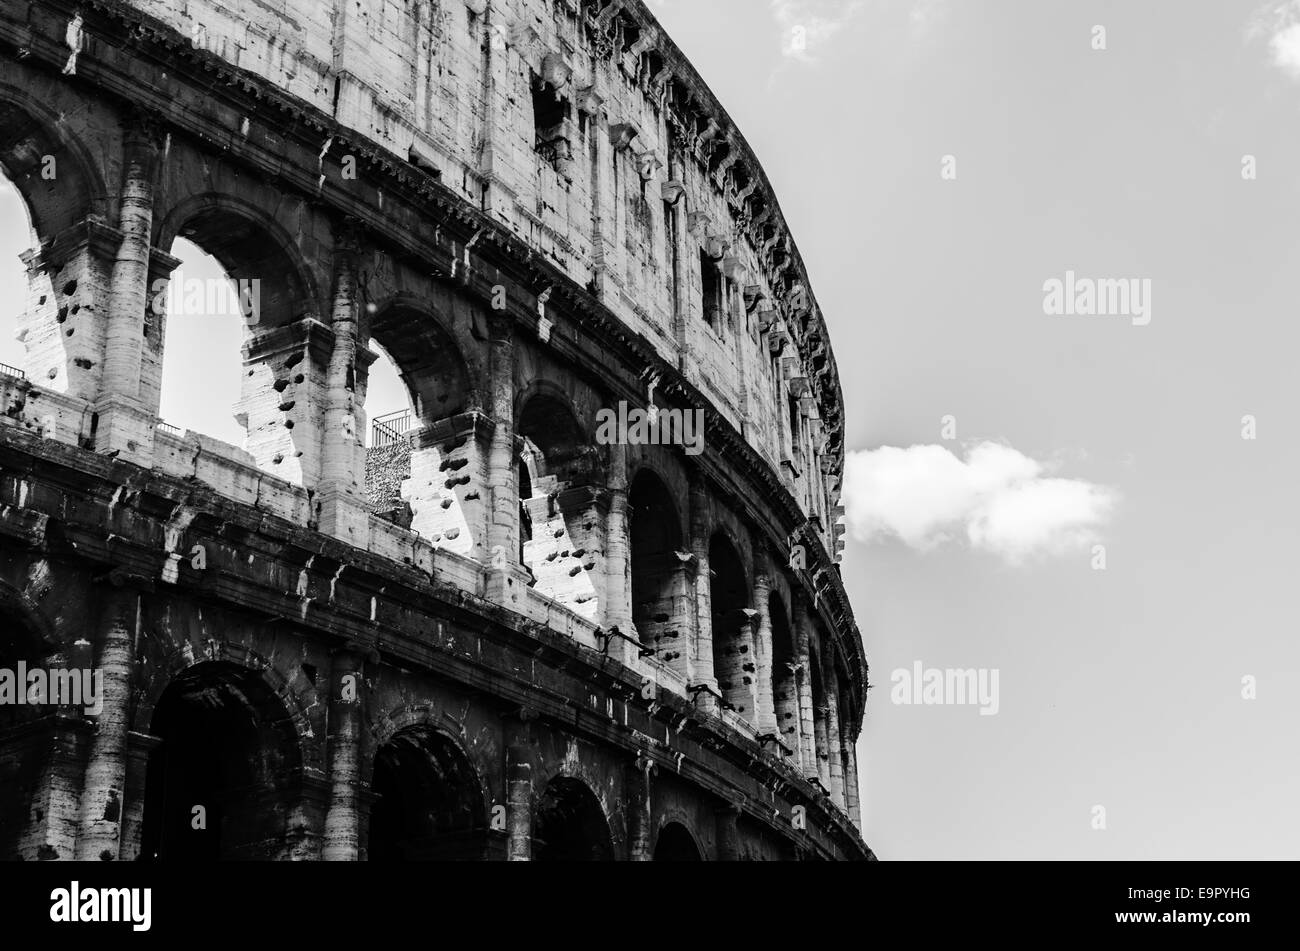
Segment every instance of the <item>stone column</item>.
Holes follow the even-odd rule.
[[[856,738],[846,735],[845,746],[845,755],[846,771],[845,782],[846,808],[850,819],[860,831],[862,827],[861,804],[861,797],[858,774],[856,750]]]
[[[506,718],[503,724],[506,736],[506,805],[507,861],[532,861],[532,800],[533,790],[531,752],[531,731],[528,712],[522,711],[518,716]]]
[[[739,808],[734,805],[730,805],[717,810],[717,823],[718,861],[737,861],[741,860],[740,840],[738,826]]]
[[[158,153],[157,133],[146,121],[136,121],[125,136],[119,226],[122,237],[112,269],[102,371],[98,401],[99,423],[95,449],[102,452],[116,450],[119,458],[149,466],[152,460],[153,413],[144,411],[139,400],[143,353],[143,334],[149,287],[154,180]]]
[[[693,467],[690,473],[690,511],[691,551],[695,559],[695,620],[694,685],[707,685],[713,692],[718,690],[714,660],[711,599],[711,573],[709,563],[709,548],[710,530],[708,498],[703,474]],[[719,706],[715,695],[701,690],[696,696],[696,706],[705,712],[717,714]]]
[[[636,637],[632,617],[630,579],[631,554],[628,533],[628,495],[626,447],[615,441],[609,447],[608,508],[605,527],[605,605],[602,614],[604,627],[607,632],[616,629],[628,637]],[[609,652],[611,656],[619,657],[629,666],[635,667],[639,654],[632,643],[620,638],[610,642]]]
[[[125,804],[122,827],[120,854],[120,861],[134,861],[140,857],[143,828],[149,757],[162,741],[159,737],[135,732],[131,732],[128,737],[127,770]]]
[[[117,860],[120,856],[120,843],[127,772],[128,737],[130,730],[131,675],[134,664],[134,640],[138,617],[140,595],[138,591],[123,587],[106,590],[101,604],[97,651],[98,661],[97,670],[102,673],[101,710],[96,719],[96,728],[85,771],[82,796],[80,832],[76,852],[77,860]]]
[[[758,613],[755,618],[754,653],[757,683],[756,688],[757,709],[756,728],[760,734],[778,734],[774,698],[772,661],[773,649],[773,636],[769,601],[771,589],[771,581],[765,565],[759,564],[756,568],[754,587],[754,606]]]
[[[842,810],[846,807],[844,791],[844,768],[842,754],[842,737],[840,729],[838,709],[838,684],[833,663],[827,665],[825,694],[827,709],[825,733],[828,762],[829,788],[832,802]]]
[[[756,658],[756,629],[758,617],[756,609],[743,609],[744,616],[740,622],[738,630],[738,646],[740,654],[740,673],[745,709],[735,711],[757,730],[759,721],[759,696],[758,673]]]
[[[653,761],[639,754],[634,764],[627,769],[626,778],[628,789],[628,826],[629,860],[634,861],[649,861],[653,860],[651,818],[651,778],[655,767]]]
[[[486,535],[486,596],[489,601],[519,611],[526,594],[528,577],[519,561],[519,507],[516,465],[514,410],[514,327],[512,318],[495,310],[489,318],[490,340],[489,367],[489,406],[494,426],[490,437],[487,470],[487,484],[490,497]]]
[[[810,778],[818,776],[815,735],[815,720],[811,676],[812,671],[809,626],[806,597],[800,592],[796,592],[794,598],[794,630],[797,671],[797,683],[800,729],[800,763],[803,774]]]
[[[365,466],[364,441],[365,423],[360,384],[365,368],[358,365],[358,295],[357,268],[358,240],[350,222],[335,227],[334,272],[334,290],[330,326],[333,332],[332,346],[324,382],[324,421],[321,433],[320,480],[316,497],[320,508],[319,529],[355,546],[366,548],[368,540],[368,513],[363,495]]]
[[[360,832],[361,753],[360,748],[362,675],[364,659],[354,647],[346,647],[335,652],[332,657],[327,717],[329,795],[324,824],[324,840],[320,857],[327,861],[357,861],[359,856]]]

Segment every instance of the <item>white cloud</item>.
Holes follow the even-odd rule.
[[[850,453],[846,460],[843,492],[848,530],[857,540],[868,542],[895,536],[911,547],[924,551],[963,538],[972,548],[992,553],[1015,565],[1038,555],[1058,555],[1091,546],[1119,500],[1115,490],[1081,480],[1051,476],[1058,463],[1037,461],[1008,446],[986,441],[967,449],[963,460],[942,445],[915,445],[908,448],[887,447]]]
[[[1294,79],[1300,80],[1300,0],[1281,0],[1266,5],[1258,10],[1247,25],[1246,36],[1252,40],[1266,37],[1273,64]]]
[[[866,7],[866,0],[771,0],[772,14],[782,34],[782,53],[786,57],[804,62],[814,62],[818,50]]]

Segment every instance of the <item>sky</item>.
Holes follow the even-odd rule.
[[[1143,0],[650,0],[651,7],[741,128],[773,183],[808,270],[837,355],[847,416],[845,500],[851,534],[842,571],[864,639],[873,683],[858,751],[866,840],[882,859],[1187,859],[1300,857],[1299,640],[1289,598],[1299,524],[1295,299],[1300,239],[1300,2]],[[198,377],[189,368],[239,346],[238,318],[169,322],[163,418],[236,442],[237,363]],[[997,706],[905,704],[894,683],[915,668],[997,671]],[[1050,312],[1050,284],[1123,279],[1134,293],[1122,315]],[[0,299],[17,300],[23,286],[16,254],[30,244],[13,190],[0,185]],[[405,395],[382,360],[373,374],[369,415],[403,407]],[[219,273],[196,248],[177,247],[188,277]],[[21,363],[19,347],[4,334],[0,362]]]

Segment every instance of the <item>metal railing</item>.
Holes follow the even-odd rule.
[[[371,437],[369,448],[382,448],[396,443],[403,440],[408,433],[415,427],[413,413],[408,409],[375,417],[371,423]]]

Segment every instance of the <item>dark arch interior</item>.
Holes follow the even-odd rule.
[[[755,670],[755,662],[741,628],[750,621],[744,611],[750,608],[748,583],[740,556],[723,533],[717,532],[710,541],[709,564],[711,572],[711,597],[714,670],[723,699],[738,713],[752,722],[755,711],[751,710]]]
[[[23,197],[30,215],[32,229],[40,239],[49,239],[88,214],[103,214],[103,198],[78,156],[57,134],[51,121],[45,121],[13,103],[0,102],[0,165],[0,170],[17,188]],[[47,163],[47,155],[54,161],[52,166]],[[44,174],[48,168],[53,177]]]
[[[670,494],[660,479],[644,469],[634,478],[628,497],[631,583],[633,622],[641,641],[655,648],[657,657],[667,662],[682,661],[686,646],[683,563],[677,554],[682,548],[678,514]]]
[[[482,860],[487,842],[486,818],[476,771],[452,741],[436,731],[424,728],[410,728],[397,734],[380,748],[375,760],[371,789],[377,798],[371,808],[367,854],[371,862]]]
[[[258,280],[257,311],[249,320],[250,325],[262,330],[292,322],[310,305],[308,292],[292,257],[267,229],[250,216],[220,206],[204,206],[187,217],[173,236],[186,239],[214,258],[234,282]]]
[[[533,860],[538,861],[608,861],[613,859],[612,839],[603,811],[595,795],[579,779],[557,778],[549,783],[536,805],[533,823]]]
[[[687,829],[678,822],[666,824],[659,834],[653,857],[654,861],[702,861],[702,857],[693,838]]]
[[[463,356],[454,338],[425,313],[407,305],[388,306],[371,317],[369,333],[391,358],[412,397],[415,412],[421,424],[426,425],[464,412],[470,404],[471,394],[470,379]]]
[[[43,770],[51,751],[48,734],[31,731],[32,722],[52,712],[53,707],[6,702],[0,705],[0,860],[16,860],[21,837],[30,820],[34,795],[37,791]],[[23,690],[26,685],[18,681],[19,663],[25,663],[27,667],[44,666],[50,648],[28,622],[22,611],[6,603],[0,591],[0,669],[12,676],[11,690]]]
[[[530,441],[539,453],[534,460],[534,467],[538,482],[549,482],[553,488],[563,488],[567,484],[588,475],[589,454],[583,433],[569,407],[559,399],[548,395],[537,395],[528,400],[519,414],[516,424],[517,435]],[[539,491],[540,486],[534,486],[534,492],[545,494]]]
[[[795,652],[792,634],[784,602],[775,590],[769,597],[769,613],[772,636],[772,686],[778,736],[787,749],[793,754],[798,751],[799,721],[798,692],[795,671]]]
[[[210,662],[190,668],[169,685],[155,708],[150,729],[161,741],[149,757],[141,858],[163,860],[273,859],[281,856],[286,831],[285,788],[295,780],[300,762],[294,727],[281,701],[258,675],[230,663]],[[205,810],[206,828],[195,828],[195,810],[199,805]]]
[[[809,671],[814,719],[814,739],[818,773],[824,780],[828,765],[827,709],[825,695],[825,685],[821,666],[815,651],[809,651]]]

